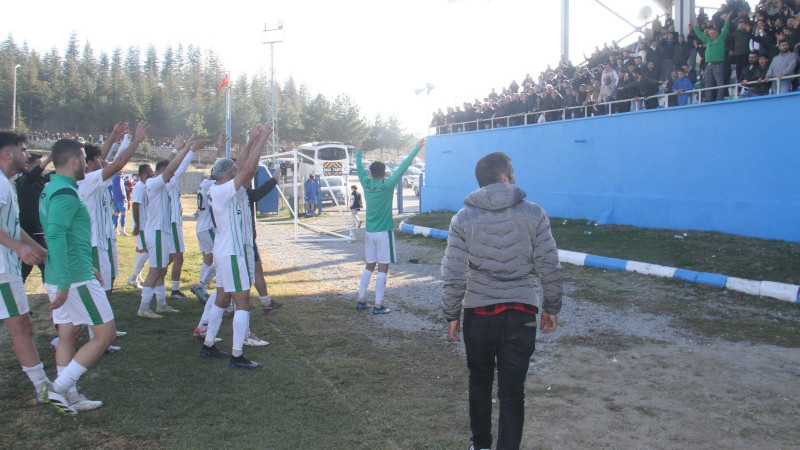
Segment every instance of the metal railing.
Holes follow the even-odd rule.
[[[727,98],[737,99],[743,96],[739,89],[744,87],[769,82],[771,91],[774,82],[781,80],[791,80],[800,77],[800,73],[786,76],[767,79],[763,82],[757,81],[730,84],[706,88],[693,89],[682,93],[661,93],[646,97],[633,98],[576,106],[540,111],[533,111],[500,117],[480,118],[469,121],[433,126],[428,128],[436,128],[436,134],[444,134],[525,125],[532,125],[538,123],[622,113],[647,109],[654,109],[679,106],[668,106],[668,100],[670,96],[690,95],[690,104],[704,103],[704,93],[712,91],[728,90],[727,95],[720,100]],[[647,100],[658,100],[660,105],[655,108],[645,108]],[[560,114],[560,118],[552,119],[553,115]],[[758,96],[770,95],[769,91]],[[629,104],[621,108],[615,105]],[[778,95],[779,91],[771,94]]]

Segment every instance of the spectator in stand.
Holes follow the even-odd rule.
[[[757,55],[757,52],[754,51],[749,54],[749,64],[742,72],[742,79],[740,83],[742,87],[740,94],[743,97],[749,97],[760,96],[768,94],[770,86],[770,82],[755,82],[765,78],[768,68],[769,58],[765,55]]]
[[[473,131],[477,130],[477,125],[476,120],[477,118],[475,110],[470,102],[465,102],[464,104],[463,121],[465,122],[464,127],[464,131]]]
[[[586,99],[582,102],[586,109],[586,117],[596,116],[598,113],[598,109],[597,104],[599,100],[599,89],[589,88],[589,90]]]
[[[441,134],[446,132],[444,129],[445,119],[444,115],[441,109],[438,109],[438,111],[432,114],[432,119],[430,125],[431,128],[435,128],[435,134]]]
[[[617,85],[609,75],[604,75],[603,78],[602,85],[599,91],[598,103],[607,103],[615,100],[615,95],[617,91]],[[598,105],[597,109],[598,113],[602,115],[609,114],[612,110],[611,105],[606,104],[602,105]]]
[[[606,64],[603,69],[603,71],[600,76],[601,80],[608,76],[611,78],[611,82],[615,87],[619,82],[619,76],[616,70],[612,66],[611,64]]]
[[[669,13],[665,13],[664,27],[668,29],[672,27],[674,27],[674,19],[671,18],[671,14]]]
[[[678,40],[673,49],[672,59],[674,64],[678,67],[681,67],[688,62],[690,54],[691,48],[690,44],[686,41],[683,35],[678,35]]]
[[[654,97],[658,92],[659,87],[658,82],[647,78],[642,75],[642,71],[635,68],[633,72],[636,79],[636,95],[633,99],[638,102],[640,99],[644,101],[644,107],[647,109],[656,109],[658,106],[658,98]]]
[[[582,117],[582,106],[579,101],[578,90],[568,86],[567,90],[567,94],[564,99],[565,107],[567,108],[566,115],[567,119]]]
[[[659,75],[655,68],[655,63],[649,60],[646,67],[640,70],[643,76],[656,81],[660,80]]]
[[[691,94],[687,93],[693,90],[693,86],[690,80],[686,77],[686,73],[684,69],[678,69],[677,74],[677,78],[672,85],[672,92],[676,94],[677,99],[677,103],[680,107],[691,103]]]
[[[697,17],[697,25],[701,27],[705,27],[708,23],[709,22],[709,18],[707,14],[705,12],[703,7],[700,7],[699,10]]]
[[[747,65],[748,61],[749,47],[752,35],[751,30],[751,25],[749,21],[741,21],[738,26],[737,30],[731,33],[733,41],[733,49],[729,51],[732,61],[736,66],[735,72],[737,81],[741,79],[742,72]]]
[[[510,89],[511,93],[515,94],[519,92],[519,85],[516,80],[512,80],[512,81],[509,86],[509,91]]]
[[[678,106],[678,101],[676,95],[669,95],[674,93],[674,85],[678,78],[677,71],[673,70],[670,74],[670,78],[666,81],[664,93],[667,94],[667,102],[666,107],[671,107]]]
[[[792,91],[792,81],[782,79],[783,77],[794,74],[797,67],[798,54],[789,51],[789,43],[786,39],[779,42],[779,53],[772,61],[766,74],[766,78],[778,78],[773,89],[773,93],[786,93]]]
[[[726,84],[724,78],[725,46],[730,24],[728,12],[722,16],[725,20],[721,32],[717,32],[717,29],[712,27],[708,29],[708,35],[704,34],[702,30],[695,26],[694,29],[698,37],[707,47],[705,54],[706,64],[705,70],[706,74],[704,83],[707,88],[711,88]],[[713,101],[722,100],[725,95],[724,89],[709,89],[706,93],[706,101]]]
[[[697,75],[695,69],[691,68],[688,64],[683,64],[682,68],[687,77],[692,84],[693,86],[697,81]]]
[[[551,88],[549,95],[543,100],[542,109],[547,112],[545,114],[545,121],[550,122],[562,120],[564,114],[562,110],[564,106],[563,98],[560,95],[557,90]]]
[[[655,70],[656,76],[650,78],[656,79],[660,79],[660,73],[661,75],[664,60],[664,56],[663,52],[660,47],[657,40],[652,40],[647,50],[646,62],[648,65],[652,62],[654,66],[653,70]]]

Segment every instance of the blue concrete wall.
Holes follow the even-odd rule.
[[[707,230],[800,242],[800,148],[795,117],[800,108],[800,92],[784,95],[638,112],[618,115],[428,137],[426,152],[426,185],[423,189],[423,211],[442,209],[458,210],[467,194],[477,188],[473,168],[480,157],[494,151],[505,151],[514,163],[516,181],[527,193],[528,199],[542,205],[550,216],[589,219],[603,223],[626,224],[645,227]]]

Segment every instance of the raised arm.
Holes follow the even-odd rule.
[[[123,136],[129,132],[128,124],[125,122],[119,122],[115,124],[112,130],[101,149],[101,154],[100,156],[101,160],[105,160],[113,145],[115,143],[121,140]]]
[[[217,158],[221,158],[225,156],[226,147],[228,138],[225,133],[221,133],[218,137],[216,142],[217,154]]]
[[[189,151],[191,147],[190,143],[193,141],[189,141],[189,145],[185,145],[183,149],[178,152],[175,156],[169,163],[162,174],[162,179],[165,184],[169,182],[175,174],[177,170],[183,161]]]
[[[272,132],[273,128],[272,122],[268,122],[261,126],[256,127],[256,134],[252,136],[248,144],[253,144],[248,147],[246,146],[243,153],[247,153],[247,157],[244,161],[242,156],[239,159],[242,163],[239,170],[234,179],[234,185],[237,190],[243,186],[248,186],[256,172],[259,159],[261,155],[261,151],[267,139]]]
[[[113,162],[108,164],[103,170],[102,175],[103,180],[105,181],[124,168],[145,137],[149,124],[143,122],[139,122],[136,128],[136,132],[130,144]]]
[[[199,139],[196,140],[186,143],[186,146],[189,150],[173,176],[174,182],[184,174],[194,157],[196,151],[203,147],[203,141]]]
[[[387,180],[387,184],[391,184],[395,183],[400,179],[411,164],[418,153],[425,145],[426,138],[423,136],[409,154],[402,162],[395,172]]]

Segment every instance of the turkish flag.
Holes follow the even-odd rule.
[[[218,91],[221,91],[222,88],[229,84],[229,77],[226,73],[221,83],[218,88]]]

